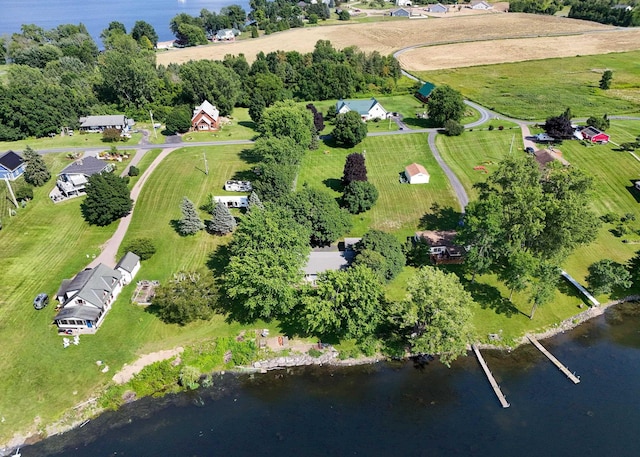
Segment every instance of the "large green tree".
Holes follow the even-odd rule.
[[[136,21],[131,31],[131,35],[140,45],[142,37],[146,37],[151,43],[156,48],[158,41],[158,36],[153,26],[150,24],[142,20],[138,20],[140,21]]]
[[[368,268],[362,265],[358,265],[346,270],[330,270],[320,274],[316,283],[317,287],[308,291],[302,301],[301,319],[304,323],[306,331],[319,336],[362,340],[374,334],[382,316],[382,305],[384,298],[384,290],[375,274]]]
[[[339,207],[338,203],[329,193],[315,189],[305,187],[290,198],[288,205],[293,211],[295,217],[298,222],[308,227],[311,234],[310,241],[313,246],[324,246],[330,244],[345,234],[351,227],[351,219],[348,213]]]
[[[180,207],[182,213],[182,217],[177,224],[178,232],[182,235],[192,235],[198,232],[204,228],[204,224],[198,215],[197,210],[192,201],[185,196],[182,201]]]
[[[365,181],[353,181],[347,185],[344,191],[342,199],[343,205],[351,214],[358,214],[367,211],[372,208],[378,199],[379,193],[376,187],[372,183]]]
[[[130,193],[126,180],[111,173],[99,173],[89,177],[86,189],[86,199],[81,203],[80,207],[84,220],[92,225],[105,226],[118,219],[127,215],[132,210],[133,202],[130,197]]]
[[[179,272],[156,289],[152,302],[152,310],[165,322],[183,325],[196,320],[205,320],[210,318],[218,301],[218,289],[210,272]]]
[[[432,92],[427,103],[429,118],[435,123],[440,126],[444,126],[445,122],[449,120],[460,121],[464,115],[465,107],[462,95],[457,91],[449,86],[443,85],[435,88]]]
[[[269,319],[285,315],[297,304],[297,289],[303,279],[303,267],[306,263],[310,248],[308,243],[310,235],[309,230],[297,222],[290,211],[280,207],[268,206],[264,209],[254,208],[246,214],[238,225],[229,248],[230,260],[224,271],[224,292],[228,299],[229,310],[236,319],[247,322],[260,318]]]
[[[409,281],[406,302],[407,313],[405,317],[405,323],[413,326],[410,340],[413,353],[439,354],[441,362],[448,366],[459,356],[466,353],[467,344],[471,342],[473,337],[472,312],[473,299],[461,284],[457,276],[433,267],[421,267]]]
[[[270,162],[288,165],[299,165],[305,152],[304,146],[298,143],[292,137],[278,137],[268,136],[258,138],[255,143],[252,152],[260,161],[269,163]]]
[[[368,130],[367,124],[363,122],[359,114],[354,111],[349,111],[346,113],[336,115],[335,127],[332,133],[333,138],[338,145],[350,148],[360,143],[367,136]]]
[[[231,113],[241,94],[241,84],[238,76],[233,69],[226,66],[222,63],[210,60],[198,60],[188,62],[180,66],[179,72],[182,85],[182,91],[185,101],[195,105],[207,100],[218,108],[221,115],[226,116]]]
[[[298,105],[292,100],[275,102],[271,107],[265,109],[258,127],[258,131],[265,137],[288,137],[306,149],[309,147],[315,128],[313,122],[313,114],[303,106]]]
[[[359,263],[364,254],[368,259],[372,257],[366,251],[372,251],[381,255],[384,261],[376,265],[369,263],[369,266],[386,281],[390,281],[401,272],[406,263],[406,258],[400,243],[394,235],[378,230],[372,229],[367,232],[355,246],[356,253],[355,264]]]
[[[591,290],[595,295],[604,294],[610,294],[614,289],[619,288],[626,289],[632,286],[632,279],[631,275],[624,266],[609,259],[602,259],[589,266],[586,280]]]
[[[26,147],[23,153],[26,164],[25,170],[23,175],[26,182],[36,187],[41,187],[51,178],[51,174],[42,156],[35,151],[29,146]]]

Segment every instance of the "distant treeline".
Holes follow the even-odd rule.
[[[637,6],[638,2],[634,0],[624,3],[619,3],[614,0],[515,0],[510,3],[509,8],[511,12],[520,12],[552,15],[561,10],[566,6],[570,6],[570,10],[568,16],[571,18],[588,20],[600,23],[626,27],[640,25],[640,7]]]
[[[383,56],[376,52],[367,54],[354,47],[336,50],[329,41],[318,41],[313,52],[307,53],[277,51],[267,54],[260,53],[250,66],[244,55],[228,55],[221,61],[203,60],[157,67],[153,46],[158,39],[151,25],[139,21],[129,34],[121,23],[113,22],[101,34],[105,49],[101,53],[83,25],[62,25],[49,31],[33,25],[23,25],[22,31],[1,42],[2,58],[10,62],[0,83],[0,141],[11,141],[33,136],[40,137],[59,132],[62,126],[77,127],[79,116],[124,112],[135,119],[147,118],[150,109],[157,120],[164,121],[174,109],[189,110],[206,99],[218,107],[222,115],[229,115],[235,106],[249,107],[253,120],[259,119],[263,110],[277,101],[288,99],[303,101],[345,98],[359,94],[392,93],[401,74],[399,64],[392,56]]]

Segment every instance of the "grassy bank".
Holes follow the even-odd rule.
[[[640,51],[533,61],[423,72],[417,75],[424,80],[439,84],[448,84],[462,92],[466,97],[505,115],[521,119],[537,120],[562,113],[569,106],[576,117],[587,117],[593,115],[633,113],[640,113],[640,68],[635,64],[640,58]],[[599,81],[605,68],[611,70],[614,76],[611,89],[605,91],[598,88]]]

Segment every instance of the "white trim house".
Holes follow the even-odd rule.
[[[363,121],[366,121],[374,119],[386,119],[388,115],[387,111],[382,106],[375,98],[372,98],[367,100],[339,100],[336,105],[336,112],[339,114],[343,114],[350,111],[355,111],[359,113]]]

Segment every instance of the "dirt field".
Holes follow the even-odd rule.
[[[635,50],[640,49],[640,29],[616,30],[572,36],[495,40],[482,42],[466,43],[419,48],[410,50],[397,57],[401,64],[408,71],[423,71],[480,65],[535,60],[559,57],[569,57],[578,55],[592,55]]]
[[[487,40],[543,36],[553,34],[575,34],[603,30],[613,30],[612,27],[590,22],[557,17],[516,13],[501,14],[495,13],[462,17],[449,16],[441,19],[435,18],[359,24],[354,23],[341,25],[295,29],[255,39],[242,40],[234,43],[220,43],[199,47],[174,50],[158,53],[157,60],[158,64],[181,63],[191,60],[208,59],[220,60],[227,54],[244,54],[249,62],[253,61],[257,52],[262,51],[266,53],[278,50],[308,52],[312,51],[317,40],[330,40],[337,49],[354,45],[367,52],[376,50],[383,54],[389,54],[401,48],[413,45],[442,44],[460,41]],[[571,40],[572,55],[580,53],[582,36],[573,36]],[[608,35],[613,43],[619,41],[614,35]],[[403,63],[412,68],[411,62],[404,58]],[[431,47],[426,53],[435,54],[435,48]],[[466,55],[476,58],[480,57],[475,52]],[[416,55],[416,61],[421,61],[425,59]],[[456,52],[464,52],[460,48]]]

